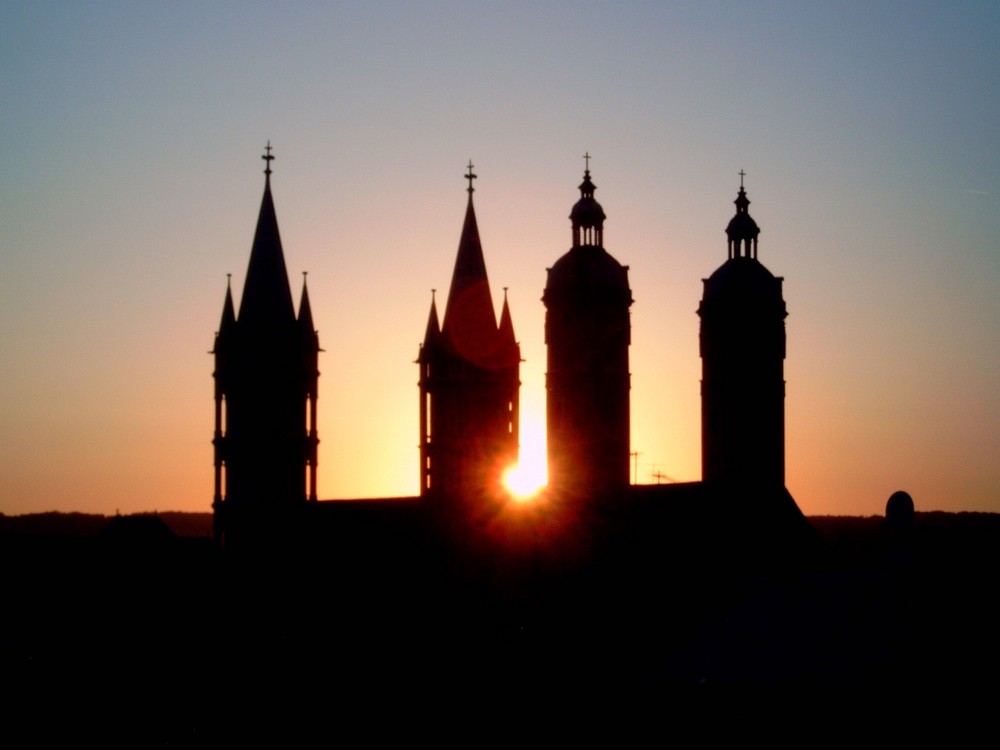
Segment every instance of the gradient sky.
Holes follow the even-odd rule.
[[[678,480],[700,479],[698,307],[703,279],[726,259],[725,235],[742,168],[760,234],[759,259],[786,283],[788,347],[786,366],[787,485],[806,514],[879,514],[897,488],[911,492],[918,509],[1000,511],[1000,215],[994,202],[1000,162],[1000,4],[910,2],[864,3],[292,3],[2,3],[0,12],[0,512],[209,510],[212,490],[212,347],[230,271],[237,295],[242,287],[263,186],[262,146],[274,145],[274,196],[295,299],[305,269],[321,342],[319,495],[326,498],[414,494],[418,487],[417,355],[433,289],[448,287],[465,207],[464,166],[471,157],[477,172],[476,210],[496,305],[506,285],[522,350],[522,452],[539,452],[544,425],[543,291],[547,268],[570,247],[569,209],[577,199],[586,150],[606,215],[605,247],[632,271],[632,442],[642,483],[658,472]]]

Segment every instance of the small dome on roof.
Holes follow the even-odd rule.
[[[742,212],[736,214],[729,223],[726,229],[726,233],[730,238],[735,239],[756,238],[759,234],[760,230],[754,219],[748,213]]]
[[[601,227],[606,217],[602,207],[593,196],[596,187],[590,179],[589,169],[585,174],[584,180],[579,187],[582,197],[573,207],[569,217],[575,227]]]
[[[741,183],[738,195],[734,202],[737,208],[737,212],[728,224],[726,232],[730,240],[755,240],[761,231],[748,212],[749,200]]]

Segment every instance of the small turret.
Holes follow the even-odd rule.
[[[741,183],[738,195],[734,202],[737,210],[736,214],[730,221],[726,229],[730,259],[741,256],[756,259],[757,255],[757,240],[760,230],[755,222],[748,212],[749,201],[747,197],[743,183],[745,172],[740,170]]]
[[[589,152],[584,156],[586,164],[583,182],[578,186],[581,193],[581,198],[572,208],[570,216],[573,233],[573,248],[585,245],[603,246],[603,223],[606,217],[602,207],[594,197],[595,186],[591,180],[589,165]]]

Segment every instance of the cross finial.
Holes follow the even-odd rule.
[[[589,172],[589,161],[591,157],[588,150],[588,152],[585,152],[584,156],[585,162],[585,170],[588,174]]]
[[[227,279],[227,288],[231,288],[231,273],[226,273]]]
[[[473,181],[478,176],[473,173],[473,164],[470,158],[468,165],[468,172],[465,178],[469,181],[469,185],[467,189],[470,195],[474,192]]]
[[[746,174],[744,170],[742,168],[739,173],[738,173],[741,178],[741,186],[740,184],[741,191],[744,187],[744,178]]]
[[[272,149],[269,139],[266,146],[266,153],[261,157],[266,163],[266,167],[264,172],[266,176],[270,176],[272,172],[270,164],[275,158],[271,153]]]

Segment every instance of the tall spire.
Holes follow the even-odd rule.
[[[268,326],[293,322],[295,318],[294,309],[270,185],[271,163],[274,158],[269,142],[263,157],[266,163],[264,191],[239,312],[240,323]]]
[[[465,178],[469,181],[467,209],[441,329],[448,343],[457,354],[473,362],[481,360],[487,353],[482,350],[494,342],[497,326],[472,197],[473,190],[472,183],[474,178],[471,160]]]
[[[505,301],[500,329],[498,330],[473,203],[475,173],[470,159],[464,178],[469,182],[467,207],[448,297],[440,328],[434,291],[424,337],[417,359],[420,369],[420,489],[422,496],[433,496],[446,503],[457,503],[469,510],[487,494],[492,497],[500,492],[503,470],[517,462],[520,352],[514,339],[510,311]]]

